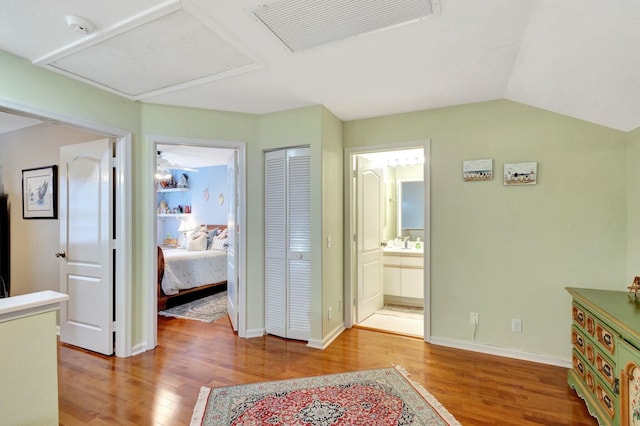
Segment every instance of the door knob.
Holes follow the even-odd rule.
[[[66,253],[63,251],[64,252],[59,252],[54,255],[58,258],[64,258],[66,257]]]

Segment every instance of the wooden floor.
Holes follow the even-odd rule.
[[[181,319],[158,317],[158,347],[154,350],[126,359],[102,356],[65,345],[59,345],[59,378],[60,424],[65,425],[188,425],[201,386],[212,387],[367,369],[390,367],[393,363],[405,367],[412,379],[423,385],[464,425],[597,425],[596,421],[589,415],[582,401],[566,384],[567,369],[430,345],[416,339],[360,329],[347,330],[325,350],[309,349],[304,343],[272,337],[239,339],[230,330],[228,318],[210,324]]]

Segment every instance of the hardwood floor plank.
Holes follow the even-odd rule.
[[[407,370],[411,379],[424,386],[464,425],[550,425],[593,426],[598,424],[589,414],[583,402],[567,385],[567,369],[427,344],[418,339],[360,329],[347,330],[325,350],[308,348],[304,342],[292,341],[272,336],[240,340],[231,330],[226,318],[210,324],[176,318],[158,317],[158,348],[134,357],[124,359],[100,355],[59,343],[59,392],[60,424],[67,426],[82,425],[188,425],[201,386],[216,387],[402,365]]]

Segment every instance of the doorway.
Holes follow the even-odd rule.
[[[349,219],[347,223],[349,241],[345,241],[347,252],[345,299],[354,301],[345,311],[346,327],[353,326],[429,339],[429,286],[430,266],[427,261],[430,257],[429,236],[429,191],[428,172],[429,140],[400,145],[362,148],[348,150],[346,154],[347,187],[345,193]],[[378,290],[382,293],[374,309],[359,302],[364,299],[371,301]],[[379,266],[369,260],[376,251],[379,259]],[[377,276],[382,278],[382,284],[366,282]],[[374,187],[379,180],[379,197]],[[374,200],[381,199],[378,207]],[[379,268],[372,272],[372,267]]]
[[[131,339],[133,325],[132,320],[132,301],[133,297],[131,260],[132,256],[132,241],[131,237],[132,219],[130,214],[132,202],[131,143],[132,139],[129,131],[108,126],[82,119],[65,116],[20,105],[13,104],[0,100],[0,111],[11,116],[25,116],[36,121],[60,125],[93,134],[98,137],[114,138],[113,154],[119,160],[114,162],[113,174],[115,183],[113,201],[108,207],[113,213],[114,218],[113,257],[114,266],[113,273],[115,277],[112,298],[114,302],[113,311],[115,320],[113,324],[115,352],[116,357],[127,357],[133,354]],[[49,253],[53,258],[55,252],[62,251],[58,249]],[[59,287],[50,289],[59,291]],[[54,162],[59,162],[57,157]]]
[[[152,215],[153,255],[156,259],[153,276],[156,280],[150,288],[150,303],[153,329],[150,334],[157,340],[157,312],[162,309],[157,302],[167,292],[170,305],[178,304],[227,290],[227,311],[233,328],[243,338],[246,331],[244,308],[246,238],[244,234],[245,224],[245,143],[175,138],[157,138],[151,142],[155,163],[153,182],[155,193]],[[175,262],[190,262],[188,275],[180,275]],[[162,251],[163,272],[170,274],[171,282],[160,276],[160,255]],[[194,255],[195,259],[189,259],[189,254]]]

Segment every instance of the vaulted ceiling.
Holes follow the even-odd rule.
[[[266,113],[322,103],[340,119],[349,120],[498,99],[508,99],[623,131],[640,127],[640,3],[636,0],[597,1],[593,0],[327,0],[135,0],[88,1],[84,0],[0,0],[0,49],[28,59],[35,64],[143,102],[252,113]],[[89,30],[88,36],[70,29],[66,18],[72,15],[86,18],[89,22],[71,22]],[[341,33],[342,27],[363,28],[366,33],[355,37]],[[271,24],[261,14],[278,12]],[[364,24],[379,23],[384,29],[374,31]],[[306,29],[311,32],[312,40],[301,38]],[[339,34],[340,41],[321,38]],[[384,20],[399,15],[398,21]],[[278,32],[279,23],[287,27]]]

